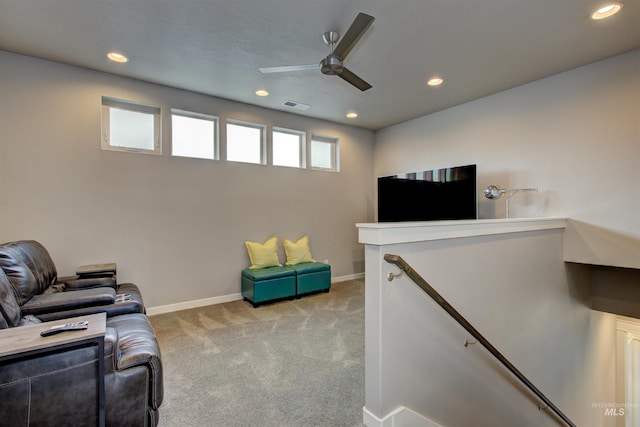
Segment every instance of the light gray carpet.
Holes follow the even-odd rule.
[[[362,409],[364,405],[364,282],[359,280],[333,284],[330,292],[311,295],[297,300],[268,304],[255,309],[247,302],[239,301],[160,315],[152,316],[151,321],[160,343],[164,373],[164,401],[160,411],[160,426],[268,427],[333,426],[362,426]]]

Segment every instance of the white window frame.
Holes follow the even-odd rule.
[[[229,143],[228,132],[227,130],[226,146],[226,160],[231,162],[253,164],[257,164],[266,165],[266,135],[267,125],[250,122],[233,119],[227,119],[226,121],[227,129],[229,125],[241,126],[250,128],[254,128],[260,130],[260,163],[250,162],[246,162],[241,160],[237,160],[229,159],[228,155],[229,151]]]
[[[161,132],[161,111],[160,107],[153,106],[130,101],[103,96],[102,99],[102,124],[101,147],[104,150],[141,153],[160,155],[162,154]],[[112,108],[117,109],[153,115],[153,134],[154,149],[145,149],[141,148],[120,146],[111,144],[110,136],[110,112]]]
[[[302,131],[279,127],[273,126],[272,129],[272,142],[271,146],[272,150],[272,165],[280,167],[306,168],[306,145],[307,135],[305,131]],[[298,137],[299,149],[299,154],[298,165],[294,166],[275,163],[275,154],[276,148],[274,134],[277,133],[292,135]]]
[[[329,171],[340,172],[340,157],[339,142],[338,138],[312,134],[310,142],[310,165],[312,170]],[[313,143],[316,142],[331,144],[331,166],[328,168],[314,166],[313,157],[314,154],[313,149]]]
[[[219,117],[175,108],[171,108],[172,135],[171,146],[171,155],[177,157],[195,158],[209,160],[219,160]],[[174,135],[173,120],[174,116],[178,116],[203,120],[212,122],[214,127],[213,134],[213,158],[203,157],[197,157],[179,154],[174,154]]]

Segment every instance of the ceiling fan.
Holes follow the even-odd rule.
[[[359,13],[339,43],[340,35],[334,31],[328,31],[323,34],[323,41],[330,49],[331,53],[318,64],[287,66],[282,66],[259,68],[260,72],[265,73],[273,73],[297,71],[314,70],[320,69],[323,74],[328,75],[336,75],[356,87],[362,91],[366,91],[372,87],[371,85],[345,67],[344,68],[343,62],[352,49],[376,18],[364,13]]]

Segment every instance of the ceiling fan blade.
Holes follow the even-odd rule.
[[[346,68],[345,67],[341,73],[338,76],[349,83],[356,87],[362,91],[366,91],[372,87],[371,85],[362,79]]]
[[[259,68],[259,71],[266,74],[271,73],[290,72],[297,71],[301,71],[316,70],[320,69],[320,64],[312,64],[308,65],[303,65],[285,66],[267,67]]]
[[[333,53],[334,53],[344,60],[358,41],[373,22],[375,18],[364,13],[359,13],[349,28],[336,47]]]

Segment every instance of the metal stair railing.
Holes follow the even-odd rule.
[[[418,286],[426,293],[479,342],[504,366],[515,376],[546,405],[546,408],[539,405],[539,409],[550,409],[563,421],[569,426],[574,427],[576,425],[527,378],[481,334],[454,308],[424,279],[401,257],[397,255],[385,254],[383,259],[387,262],[395,265],[401,270],[400,274],[389,273],[386,280],[390,281],[404,273]],[[469,343],[466,341],[465,346]]]

